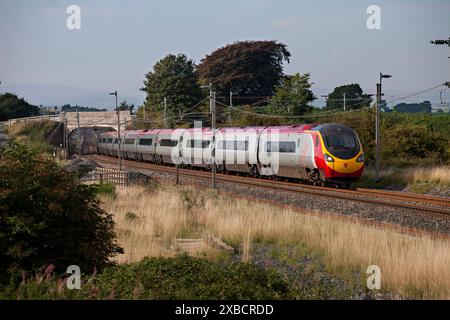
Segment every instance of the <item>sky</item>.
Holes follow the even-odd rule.
[[[430,45],[432,39],[447,39],[450,35],[450,0],[369,1],[361,0],[320,1],[278,0],[229,0],[225,1],[205,0],[173,0],[169,1],[135,0],[122,1],[114,0],[67,1],[45,0],[0,0],[0,32],[1,36],[0,57],[0,93],[14,88],[37,104],[62,103],[104,104],[109,102],[108,92],[118,90],[119,98],[126,98],[135,103],[141,103],[144,95],[140,91],[145,75],[159,59],[170,53],[184,53],[197,63],[215,49],[240,40],[275,40],[286,44],[292,56],[289,64],[285,64],[285,74],[310,72],[316,97],[326,93],[336,86],[358,82],[366,93],[374,93],[379,72],[391,74],[392,78],[383,81],[383,91],[389,96],[395,97],[429,88],[450,79],[450,47]],[[81,10],[81,30],[70,30],[65,26],[69,15],[65,12],[69,5],[78,5]],[[366,11],[369,5],[377,5],[380,9],[381,29],[369,30],[366,24],[369,15]],[[429,93],[428,99],[439,100],[439,91]]]

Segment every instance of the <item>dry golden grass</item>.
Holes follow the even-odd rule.
[[[410,168],[404,171],[408,181],[412,181],[412,183],[433,183],[439,185],[450,187],[450,165],[445,167],[441,167],[419,168]]]
[[[380,170],[380,178],[385,185],[394,184],[398,184],[408,186],[409,191],[420,193],[427,193],[432,190],[435,191],[445,191],[450,189],[450,166],[434,166],[430,167],[419,167],[397,168],[387,168]],[[363,174],[362,180],[363,184],[368,182],[375,181],[375,172],[374,168],[366,168]]]
[[[128,262],[137,261],[144,256],[167,255],[164,245],[184,234],[193,234],[203,229],[214,233],[225,241],[242,245],[243,260],[250,259],[251,242],[256,240],[271,241],[283,244],[304,245],[321,254],[329,266],[337,270],[347,266],[357,267],[364,273],[368,265],[377,265],[381,268],[382,288],[417,298],[441,298],[450,299],[450,241],[446,239],[435,239],[424,236],[412,236],[399,233],[390,228],[377,228],[352,221],[322,217],[317,214],[303,215],[291,210],[265,204],[258,204],[245,200],[237,200],[205,192],[163,187],[155,191],[150,191],[140,187],[131,187],[119,190],[116,200],[103,198],[105,210],[115,214],[120,244],[125,247],[126,254],[119,258],[119,262]],[[133,212],[139,217],[133,220],[127,219],[125,214],[129,211]]]

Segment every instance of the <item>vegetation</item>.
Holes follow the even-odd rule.
[[[39,120],[41,121],[21,122],[16,122],[11,126],[7,128],[7,132],[10,137],[16,142],[21,143],[26,145],[37,152],[42,153],[51,154],[53,150],[53,146],[48,143],[47,140],[51,134],[57,127],[58,123],[53,121],[47,120]]]
[[[110,258],[123,251],[116,241],[113,217],[101,208],[92,187],[80,184],[76,177],[65,172],[51,159],[20,144],[10,144],[2,149],[0,155],[0,275],[0,284],[12,275],[16,276],[21,271],[34,271],[52,263],[58,272],[65,270],[70,265],[78,265],[83,270],[92,270],[93,267],[102,268],[110,264]]]
[[[131,114],[135,106],[134,105],[134,104],[129,105],[124,99],[117,108],[120,111],[124,111],[129,110]]]
[[[297,74],[287,77],[283,80],[281,85],[277,86],[275,90],[275,94],[270,103],[267,109],[268,113],[280,115],[297,115],[304,114],[312,109],[309,103],[316,99],[311,89],[310,76],[309,72],[303,75]]]
[[[17,288],[9,289],[0,294],[0,298],[7,299],[164,299],[291,299],[296,298],[297,294],[283,278],[274,271],[262,269],[252,265],[235,262],[216,263],[203,259],[181,255],[174,258],[146,258],[138,263],[111,267],[96,276],[85,276],[81,290],[67,290],[63,282],[57,277],[50,277],[42,281],[31,279],[26,280]]]
[[[407,189],[412,192],[419,193],[448,193],[450,189],[450,166],[432,166],[430,167],[408,167],[402,168],[394,167],[390,167],[380,170],[380,181],[376,181],[376,174],[373,167],[366,168],[360,180],[353,185],[356,187],[372,187],[392,189]]]
[[[205,57],[201,62],[197,69],[200,78],[203,84],[207,84],[211,83],[216,91],[218,96],[228,96],[231,90],[235,95],[244,97],[265,96],[272,96],[275,91],[275,86],[280,85],[283,77],[283,61],[289,62],[290,53],[286,45],[275,41],[241,41],[218,49]]]
[[[351,219],[320,215],[314,212],[306,212],[302,214],[290,209],[220,196],[212,192],[201,192],[183,188],[164,187],[150,190],[143,187],[129,187],[117,190],[117,198],[102,197],[102,204],[104,209],[114,214],[119,242],[125,249],[125,253],[116,259],[121,263],[131,263],[140,261],[143,257],[152,256],[172,257],[177,253],[169,249],[174,240],[180,237],[194,238],[201,237],[204,231],[209,231],[240,250],[244,261],[252,261],[253,243],[268,243],[302,248],[294,258],[298,260],[306,257],[321,256],[329,272],[353,279],[355,273],[363,276],[356,278],[360,287],[365,287],[365,273],[367,266],[374,264],[380,266],[382,273],[382,290],[397,292],[404,297],[423,298],[450,298],[449,284],[450,275],[447,271],[450,261],[449,240],[424,236],[413,236],[402,234],[388,226],[378,227],[364,225]],[[213,258],[217,256],[213,248],[207,248],[197,254]],[[321,286],[326,284],[316,282],[309,285]],[[130,212],[134,213],[133,219],[126,218]]]
[[[177,114],[182,113],[200,101],[202,96],[201,89],[199,85],[194,63],[182,54],[175,55],[169,54],[154,65],[153,70],[146,74],[144,83],[144,87],[140,89],[145,92],[147,96],[143,107],[146,108],[146,112],[157,112],[161,113],[164,109],[164,98],[167,102],[168,115]],[[139,114],[142,119],[143,111],[140,110]]]
[[[107,111],[107,109],[100,109],[91,107],[77,106],[71,106],[70,104],[66,104],[61,107],[61,111],[64,112],[76,112],[78,109],[78,112],[94,112]]]
[[[371,96],[367,94],[363,94],[363,92],[359,84],[355,83],[352,84],[339,86],[334,89],[328,96],[326,102],[326,109],[338,109],[343,110],[344,106],[344,94],[345,96],[345,102],[346,110],[357,109],[367,106],[371,104],[372,100]]]
[[[39,108],[36,106],[30,104],[23,99],[12,93],[5,93],[0,95],[0,121],[5,121],[9,119],[26,117],[39,115]]]
[[[419,113],[431,113],[432,111],[432,107],[430,101],[424,101],[421,103],[401,103],[394,106],[393,109],[396,112],[400,112]]]

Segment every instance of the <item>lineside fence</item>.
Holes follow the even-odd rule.
[[[124,186],[122,187],[128,186],[128,176],[126,171],[107,168],[97,167],[92,171],[88,173],[88,174],[81,178],[82,182],[103,184],[104,183],[112,183],[119,186]]]
[[[60,115],[58,114],[56,115],[45,115],[39,116],[27,117],[12,119],[8,119],[10,120],[0,122],[1,125],[5,125],[10,126],[15,123],[18,122],[25,122],[34,121],[45,120],[49,120],[57,122],[61,121],[60,120]]]

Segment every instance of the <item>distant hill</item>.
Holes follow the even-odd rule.
[[[23,98],[29,103],[34,105],[55,106],[60,106],[68,104],[73,106],[76,105],[87,106],[100,109],[106,109],[111,110],[115,108],[115,103],[114,98],[108,94],[110,92],[101,92],[80,88],[67,86],[49,85],[2,85],[0,88],[0,92],[12,92]],[[125,100],[130,104],[141,105],[144,99],[144,95],[138,92],[136,96],[128,95],[121,95],[119,91],[119,102]]]

